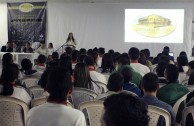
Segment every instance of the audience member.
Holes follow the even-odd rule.
[[[39,55],[37,61],[37,65],[34,66],[35,69],[40,72],[43,73],[46,68],[46,57],[43,55]]]
[[[70,56],[65,56],[65,54],[62,54],[60,57],[60,62],[59,60],[60,67],[64,68],[64,69],[68,70],[68,72],[72,75],[73,74],[72,65],[72,61]]]
[[[72,51],[73,51],[71,47],[66,47],[65,50],[66,54],[71,57],[72,53]]]
[[[17,64],[12,63],[10,64],[6,64],[3,69],[2,72],[0,80],[0,95],[8,96],[13,97],[19,99],[23,101],[29,105],[29,104],[31,100],[31,98],[25,89],[21,87],[18,87],[16,83],[18,78],[19,73],[19,69]]]
[[[101,64],[102,71],[100,72],[105,73],[111,73],[115,70],[113,62],[113,56],[111,54],[105,53],[102,58],[102,66]]]
[[[146,104],[141,101],[140,100],[140,99],[129,94],[122,92],[124,93],[114,94],[112,95],[107,98],[104,103],[104,111],[102,115],[101,120],[103,126],[132,126],[130,125],[137,126],[148,126],[149,122],[149,116],[147,115],[148,111],[148,108]]]
[[[45,125],[47,126],[51,125],[60,126],[86,126],[86,123],[85,118],[82,112],[73,108],[67,106],[67,97],[71,94],[72,90],[72,84],[71,75],[64,70],[65,69],[58,68],[50,72],[48,79],[48,84],[47,88],[49,93],[49,97],[48,98],[47,103],[38,106],[31,109],[28,113],[26,122],[26,126],[41,126]]]
[[[88,67],[91,78],[93,81],[101,82],[105,84],[107,84],[107,81],[104,75],[96,71],[95,64],[93,57],[89,56],[86,56],[84,60],[84,61]]]
[[[131,63],[130,64],[130,65],[134,70],[138,72],[143,76],[147,73],[150,72],[150,69],[146,66],[139,63],[138,62],[138,58],[139,60],[140,53],[138,49],[134,47],[132,47],[131,49],[130,47],[128,54],[130,58]]]
[[[101,66],[102,64],[102,58],[105,53],[105,48],[101,47],[98,49],[99,58],[98,56],[98,63],[97,61],[98,66]]]
[[[186,73],[187,72],[189,68],[188,67],[188,60],[186,56],[182,55],[181,54],[178,58],[177,56],[177,67],[178,65],[179,72],[183,72]]]
[[[135,86],[135,84],[131,82],[132,78],[132,74],[131,70],[127,67],[126,67],[122,69],[121,72],[124,78],[124,83],[123,90],[125,90],[135,93],[137,96],[142,97],[141,91],[137,86],[136,84]]]
[[[166,79],[168,83],[168,84],[162,87],[158,90],[157,95],[158,99],[162,101],[167,103],[173,107],[176,102],[176,101],[189,92],[189,90],[183,85],[178,83],[178,79],[179,73],[178,69],[175,65],[171,64],[167,65],[167,66],[165,70],[165,74],[164,74]],[[177,117],[177,122],[180,123],[182,112],[183,111],[179,109],[178,113],[176,119]]]
[[[164,72],[166,68],[166,67],[168,64],[166,62],[162,61],[160,62],[159,62],[156,68],[156,72],[158,76],[159,82],[160,83],[167,84],[167,81],[165,77],[164,76]]]
[[[157,99],[156,94],[159,88],[159,81],[157,75],[156,75],[153,73],[148,73],[145,75],[144,76],[142,80],[142,87],[144,94],[144,95],[141,99],[141,101],[145,102],[147,105],[151,105],[162,108],[163,109],[164,109],[170,113],[171,117],[171,126],[177,126],[176,122],[175,115],[171,106],[168,104]],[[163,126],[165,125],[165,121],[164,118],[160,118],[158,122],[157,126]]]

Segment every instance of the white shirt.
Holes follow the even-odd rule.
[[[26,90],[21,87],[14,87],[14,90],[12,95],[9,96],[12,97],[19,99],[23,101],[27,104],[29,105],[31,100],[33,99],[29,96],[29,95]],[[0,92],[4,91],[3,90],[3,85],[0,85]]]
[[[139,73],[143,76],[147,73],[151,72],[150,71],[150,69],[146,66],[139,63],[130,63],[130,65],[135,71]]]
[[[49,49],[40,47],[36,50],[35,51],[35,52],[45,56],[47,57],[48,55],[48,50]]]
[[[93,81],[96,81],[101,82],[105,84],[107,84],[107,81],[104,75],[98,72],[91,70],[90,72],[90,76]]]
[[[54,48],[48,48],[48,54],[51,55],[52,55],[53,51],[54,53]]]
[[[27,115],[26,126],[86,126],[86,123],[85,118],[82,112],[78,110],[72,108],[61,104],[47,103],[46,103],[39,106],[33,108],[29,111]]]

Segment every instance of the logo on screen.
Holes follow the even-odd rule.
[[[176,25],[175,21],[174,21],[171,19],[160,16],[160,15],[153,14],[148,16],[147,16],[137,19],[133,25],[133,28],[137,33],[142,35],[145,36],[153,38],[161,37],[166,36],[170,34],[176,29]]]
[[[28,3],[23,3],[25,4],[22,4],[19,6],[19,10],[22,12],[31,12],[34,8],[34,6],[32,4]]]

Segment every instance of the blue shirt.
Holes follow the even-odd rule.
[[[126,90],[134,93],[141,98],[142,97],[141,90],[134,84],[130,82],[126,82],[128,83],[124,83],[123,90]]]

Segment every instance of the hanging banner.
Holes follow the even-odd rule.
[[[48,3],[44,2],[26,2],[24,3],[7,3],[8,13],[8,38],[9,42],[15,42],[19,45],[21,46],[26,42],[36,42],[45,41],[46,35],[46,11],[47,9],[46,4]]]

